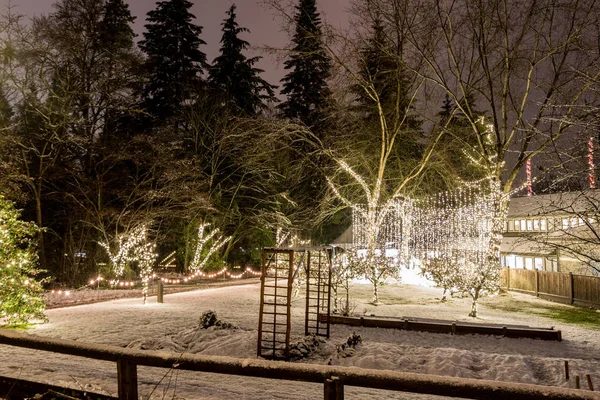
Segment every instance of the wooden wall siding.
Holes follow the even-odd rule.
[[[575,275],[571,273],[565,273],[542,271],[536,271],[520,269],[503,269],[501,272],[501,286],[509,290],[521,291],[534,294],[540,297],[569,304],[575,304],[585,306],[589,306],[600,308],[600,278],[591,276]]]

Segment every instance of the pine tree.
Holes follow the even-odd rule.
[[[274,90],[276,86],[269,84],[258,75],[264,71],[253,66],[261,57],[246,58],[242,52],[248,48],[249,43],[237,36],[241,33],[250,31],[246,28],[240,27],[236,21],[235,4],[233,4],[227,12],[228,17],[222,24],[221,54],[215,59],[210,70],[209,81],[213,87],[223,94],[227,103],[233,106],[233,112],[254,115],[266,107],[263,101],[275,101]]]
[[[11,125],[11,121],[13,116],[12,108],[8,100],[3,86],[0,85],[0,134],[3,129],[7,129]]]
[[[130,51],[134,44],[133,40],[135,35],[131,26],[135,20],[135,17],[131,15],[128,4],[124,3],[123,0],[108,0],[105,4],[102,19],[99,24],[98,33],[98,45],[104,49],[114,54],[115,52],[119,53]]]
[[[200,38],[203,27],[191,23],[195,16],[188,11],[193,4],[187,0],[165,0],[157,3],[156,9],[149,12],[145,27],[147,31],[143,34],[144,38],[140,43],[140,47],[147,57],[144,67],[148,80],[143,91],[143,98],[146,111],[158,119],[167,119],[176,115],[181,105],[188,101],[199,88],[202,82],[201,75],[207,66],[205,54],[198,48],[206,43]]]
[[[42,284],[34,278],[41,272],[36,267],[36,257],[33,238],[37,229],[36,224],[19,221],[19,212],[15,210],[13,204],[0,195],[0,319],[10,325],[23,324],[32,319],[46,319],[44,312],[45,305],[42,295]]]
[[[402,61],[402,55],[397,53],[386,37],[380,17],[375,19],[371,28],[372,36],[368,40],[365,46],[360,52],[359,64],[360,68],[359,75],[363,82],[354,86],[353,90],[357,96],[355,109],[364,114],[364,119],[379,125],[379,106],[383,108],[384,115],[390,126],[397,121],[402,121],[402,129],[418,130],[421,122],[412,115],[410,81]],[[373,101],[372,94],[365,91],[365,85],[377,93],[378,101]]]
[[[331,71],[331,61],[326,51],[322,40],[321,19],[316,7],[316,0],[300,0],[295,16],[296,30],[292,41],[294,45],[291,56],[285,63],[285,69],[290,71],[282,80],[283,84],[282,94],[287,95],[287,100],[279,106],[285,117],[299,120],[314,130],[322,131],[320,125],[325,122],[327,110],[331,105],[331,93],[327,83]]]

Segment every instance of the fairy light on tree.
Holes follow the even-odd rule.
[[[354,247],[367,255],[355,260],[356,268],[360,271],[366,271],[369,279],[374,285],[374,294],[377,295],[375,281],[379,282],[378,275],[383,279],[393,273],[393,268],[386,275],[383,269],[411,264],[409,259],[421,266],[425,274],[433,278],[438,285],[447,289],[454,285],[458,290],[471,296],[473,303],[471,315],[476,316],[478,299],[483,295],[497,290],[500,266],[499,255],[501,235],[506,213],[506,197],[501,190],[500,184],[490,172],[486,178],[473,182],[465,183],[457,189],[418,200],[397,196],[380,210],[369,211],[369,207],[353,206],[353,227]],[[475,151],[467,153],[472,162],[484,170],[493,164],[493,153],[481,157]],[[482,140],[489,140],[493,132],[493,127],[481,119]],[[368,246],[376,243],[370,257]],[[386,258],[386,250],[390,253]]]
[[[42,281],[35,280],[40,271],[36,268],[37,256],[35,250],[35,237],[38,229],[36,225],[19,220],[20,214],[14,207],[12,203],[6,200],[0,194],[0,319],[11,325],[25,324],[33,319],[47,320],[44,314],[45,305],[42,293]]]
[[[147,242],[143,245],[138,247],[136,251],[137,255],[137,261],[140,273],[142,284],[143,304],[146,304],[149,291],[149,286],[153,273],[153,268],[157,258],[156,247],[155,243],[149,243]]]
[[[147,233],[147,224],[143,223],[134,228],[131,232],[125,233],[117,236],[113,243],[112,250],[109,242],[102,242],[99,243],[105,250],[110,260],[111,265],[116,278],[122,277],[127,268],[138,268],[143,287],[142,289],[144,305],[146,302],[149,289],[149,283],[152,275],[152,271],[157,258],[156,245],[148,240]]]
[[[198,236],[196,244],[196,247],[193,259],[190,265],[190,270],[195,272],[203,269],[207,262],[213,254],[227,243],[231,238],[230,236],[224,237],[218,228],[211,229],[209,223],[202,223],[198,229]],[[212,245],[206,250],[207,245],[212,241]]]

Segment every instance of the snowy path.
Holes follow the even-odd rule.
[[[483,321],[548,327],[554,325],[563,331],[563,342],[555,342],[470,335],[458,336],[368,328],[354,328],[336,325],[332,326],[332,339],[307,361],[325,364],[331,359],[333,364],[434,374],[569,387],[569,382],[563,380],[563,360],[569,360],[572,376],[590,374],[596,386],[600,385],[600,330],[563,325],[528,312],[503,314],[483,304],[480,310]],[[139,345],[176,351],[187,345],[190,352],[248,358],[255,357],[259,286],[255,284],[166,295],[164,304],[151,303],[143,306],[140,299],[125,299],[96,304],[49,310],[50,323],[36,326],[29,333],[95,343],[125,346],[137,340]],[[153,398],[173,397],[191,399],[297,399],[318,398],[322,396],[322,385],[179,371],[174,373],[152,368],[139,368],[140,394],[146,399],[154,388]],[[116,391],[116,368],[114,364],[0,345],[0,375],[47,381],[114,395]],[[436,300],[437,290],[395,285],[389,285],[382,289],[382,299],[386,305],[376,307],[358,299],[355,313],[467,320],[468,301],[460,299],[441,304]],[[219,318],[239,326],[238,330],[197,330],[198,319],[205,310],[215,310]],[[378,393],[347,387],[348,398],[361,399],[432,398],[391,392]],[[360,333],[364,341],[350,358],[336,358],[335,345],[344,342],[353,332]],[[298,340],[303,332],[303,298],[293,303],[293,334]],[[368,286],[352,288],[359,299],[368,299]],[[510,301],[515,294],[487,300],[491,302]],[[543,301],[520,295],[515,296],[534,303]],[[161,385],[156,385],[166,373]]]

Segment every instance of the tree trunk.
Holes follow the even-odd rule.
[[[472,296],[472,304],[471,311],[469,314],[469,316],[475,318],[477,317],[478,299],[479,295],[479,291],[476,291]]]
[[[373,304],[376,305],[380,304],[378,298],[378,281],[374,279],[372,282],[373,284]]]
[[[35,195],[36,199],[36,223],[38,226],[38,236],[39,262],[41,270],[46,270],[47,265],[44,242],[44,238],[42,213],[41,194],[41,178],[37,184],[36,182],[36,191]]]

